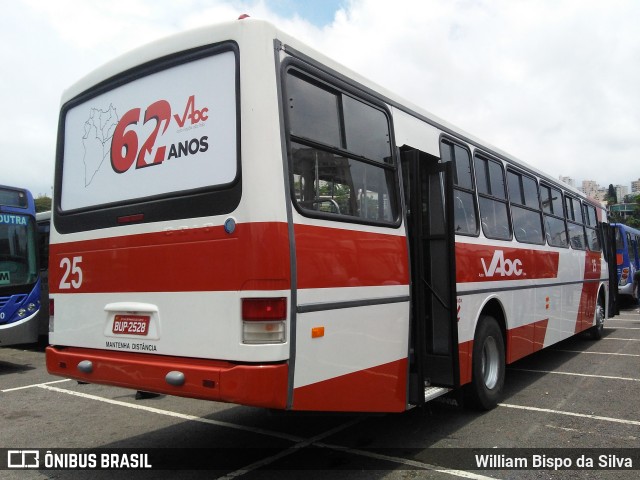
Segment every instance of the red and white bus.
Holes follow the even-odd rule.
[[[187,32],[140,48],[96,70],[64,93],[60,114],[50,252],[51,331],[47,357],[48,372],[77,380],[174,395],[280,409],[339,411],[402,411],[461,386],[476,405],[489,409],[499,401],[506,365],[584,330],[600,336],[607,309],[609,276],[600,241],[605,212],[578,192],[393,95],[264,22],[248,19]]]

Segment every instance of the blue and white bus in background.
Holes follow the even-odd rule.
[[[4,186],[0,186],[0,346],[36,342],[39,334],[38,314],[41,304],[41,285],[39,271],[38,235],[36,225],[34,200],[30,192],[25,189]]]
[[[633,280],[635,272],[640,268],[640,258],[639,254],[640,238],[640,230],[628,226],[620,223],[615,223],[611,225],[615,229],[616,249],[616,258],[618,282],[618,291],[619,295],[633,296],[634,292],[634,287]]]

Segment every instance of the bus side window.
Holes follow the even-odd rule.
[[[39,247],[40,269],[43,270],[48,270],[49,248],[50,221],[42,222],[38,221],[37,225],[39,236]]]
[[[453,180],[454,186],[453,193],[454,223],[454,231],[457,234],[478,236],[478,230],[477,211],[475,199],[475,192],[472,174],[470,153],[464,148],[447,140],[441,141],[441,154],[442,162],[453,161]]]
[[[567,248],[569,244],[566,227],[562,196],[561,191],[555,188],[540,183],[540,190],[541,202],[544,216],[545,230],[547,243],[551,246],[562,247]]]
[[[565,198],[566,213],[570,244],[573,249],[585,250],[587,245],[581,202],[577,199],[567,195]]]
[[[514,231],[517,241],[525,243],[542,244],[544,240],[537,183],[534,178],[509,170],[507,174],[509,194]]]
[[[590,250],[595,251],[601,251],[601,241],[599,235],[598,225],[596,211],[595,207],[591,205],[584,204],[585,221],[585,226],[587,237],[588,246]]]
[[[389,121],[385,112],[292,68],[286,76],[286,84],[288,108],[289,154],[291,165],[292,198],[300,211],[305,215],[367,223],[395,224],[398,217],[397,176],[391,153]]]
[[[512,236],[511,231],[505,185],[503,168],[501,163],[479,156],[475,156],[475,164],[480,212],[483,233],[488,238],[504,240],[510,240]]]

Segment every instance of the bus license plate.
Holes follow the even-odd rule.
[[[150,321],[150,316],[134,315],[115,315],[112,332],[118,334],[147,335]]]

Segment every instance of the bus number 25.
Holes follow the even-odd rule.
[[[82,261],[82,256],[71,258],[64,257],[60,262],[60,266],[64,271],[59,286],[60,290],[73,288],[78,290],[81,286],[83,281],[83,274],[80,265]]]

